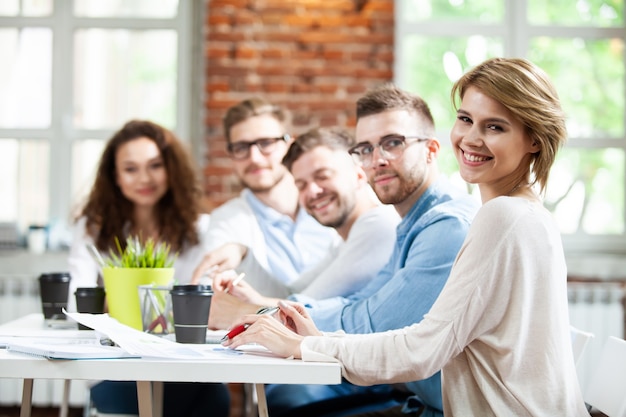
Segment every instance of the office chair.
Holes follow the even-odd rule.
[[[594,334],[579,329],[573,326],[570,326],[571,339],[575,363],[578,364],[584,352],[585,348],[589,342],[594,336]]]
[[[605,343],[602,351],[602,355],[592,374],[590,383],[585,394],[585,402],[610,417],[626,417],[626,341],[616,337],[610,336]]]

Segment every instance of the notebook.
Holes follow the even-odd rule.
[[[10,351],[42,357],[49,359],[64,360],[91,359],[105,359],[124,358],[139,357],[130,354],[121,348],[116,346],[105,346],[93,341],[81,340],[62,341],[56,340],[36,340],[32,339],[28,340],[22,338],[7,343],[7,350]]]

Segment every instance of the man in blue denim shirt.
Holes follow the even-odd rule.
[[[429,310],[446,282],[451,268],[479,205],[478,201],[452,185],[439,175],[436,159],[440,145],[435,136],[434,122],[427,104],[420,98],[387,84],[369,92],[357,101],[356,145],[350,151],[354,159],[365,169],[370,183],[382,203],[394,205],[403,219],[397,228],[397,240],[390,260],[376,278],[360,291],[347,298],[341,297],[318,300],[296,295],[290,297],[304,303],[318,328],[323,331],[343,330],[347,333],[371,333],[400,328],[420,321]],[[268,387],[267,398],[271,415],[280,416],[324,415],[338,409],[342,399],[348,403],[351,397],[384,397],[390,390],[389,386],[359,387],[346,382],[336,386],[302,385],[273,385]],[[430,378],[406,384],[406,388],[415,395],[406,404],[418,404],[412,410],[421,412],[421,416],[442,416],[440,372]]]

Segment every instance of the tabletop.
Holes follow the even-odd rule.
[[[25,380],[25,390],[32,389],[32,379],[52,379],[123,380],[138,381],[138,394],[140,398],[140,416],[152,416],[152,397],[148,398],[151,404],[142,410],[141,403],[149,397],[140,397],[151,391],[150,386],[139,382],[168,381],[239,383],[255,383],[259,397],[259,407],[266,408],[264,393],[261,384],[339,384],[341,380],[341,372],[339,363],[309,362],[279,358],[263,351],[242,353],[218,347],[218,357],[209,359],[183,359],[137,358],[113,359],[50,360],[33,356],[0,350],[0,378],[19,378]],[[45,328],[41,314],[33,314],[11,322],[0,325],[0,343],[8,334],[31,337],[35,334],[47,335],[41,337],[56,337],[70,334],[80,337],[90,331]],[[267,415],[267,410],[260,410],[260,415]],[[25,417],[31,414],[22,413]]]

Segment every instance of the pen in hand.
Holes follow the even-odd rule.
[[[231,287],[233,287],[237,285],[245,276],[245,273],[240,273],[233,281],[231,285]],[[227,293],[229,292],[230,287],[228,288],[226,288],[224,292]]]
[[[221,340],[220,342],[224,342],[235,337],[247,329],[251,325],[247,323],[238,326],[229,331]],[[279,310],[279,307],[273,307],[271,308],[267,308],[263,310],[257,314],[264,315],[271,315],[275,313]]]

